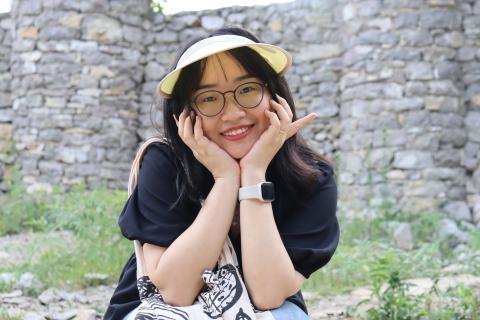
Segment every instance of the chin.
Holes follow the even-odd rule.
[[[247,153],[248,152],[240,152],[237,150],[233,150],[235,151],[228,152],[231,157],[237,160],[241,160]]]

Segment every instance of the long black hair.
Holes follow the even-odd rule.
[[[182,70],[173,90],[171,98],[165,99],[160,106],[163,110],[163,134],[167,139],[169,145],[176,157],[175,162],[177,169],[176,185],[178,197],[172,208],[184,201],[189,201],[199,205],[201,200],[206,198],[214,183],[213,176],[193,155],[192,151],[181,139],[178,134],[178,129],[172,115],[178,118],[183,109],[193,110],[189,101],[192,94],[199,86],[206,63],[206,58],[186,67]],[[322,172],[317,164],[321,162],[328,165],[333,169],[333,161],[313,151],[307,144],[301,134],[297,133],[287,140],[271,161],[266,173],[266,179],[275,183],[277,205],[281,205],[284,194],[308,195],[317,182]],[[284,77],[278,75],[264,59],[253,50],[247,47],[241,47],[227,51],[249,74],[266,82],[272,98],[278,102],[275,93],[285,98],[292,109],[293,121],[297,120],[293,98],[288,85]],[[252,33],[240,28],[223,28],[205,37],[199,37],[189,42],[177,57],[170,71],[174,69],[180,57],[190,46],[199,41],[209,37],[221,35],[239,35],[250,39],[256,42],[260,42]],[[157,130],[162,131],[153,123]]]

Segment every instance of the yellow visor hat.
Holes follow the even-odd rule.
[[[183,68],[193,63],[215,54],[239,47],[249,47],[258,53],[275,71],[278,75],[283,75],[292,63],[292,57],[287,51],[277,46],[264,43],[258,43],[246,37],[235,35],[220,35],[207,38],[195,43],[184,52],[180,58],[175,69],[166,75],[159,83],[156,90],[159,94],[170,99],[174,87]]]

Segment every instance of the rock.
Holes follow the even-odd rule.
[[[432,167],[433,165],[433,161],[432,156],[430,152],[410,150],[400,151],[396,152],[394,156],[393,167],[401,169],[416,169]]]
[[[450,112],[454,112],[454,113],[459,111],[460,104],[458,98],[448,97],[444,97],[428,96],[426,97],[425,98],[425,106],[427,110],[433,111]]]
[[[310,110],[315,112],[321,118],[329,118],[337,115],[339,111],[338,107],[332,99],[319,98],[315,98],[312,102],[310,106]]]
[[[1,274],[0,272],[0,284],[4,284],[9,285],[14,284],[16,280],[15,274],[13,273],[6,272],[2,272]]]
[[[452,220],[446,218],[441,220],[437,234],[440,239],[444,239],[449,241],[451,246],[453,247],[458,244],[467,242],[469,238],[467,234],[459,229],[456,223]]]
[[[76,320],[95,320],[96,318],[96,311],[92,309],[81,309],[79,310],[78,310],[75,318],[73,319]]]
[[[454,7],[455,5],[455,0],[428,0],[428,4],[431,6],[435,6],[442,7],[440,6],[450,7]]]
[[[452,264],[447,266],[442,269],[442,273],[451,274],[458,274],[464,271],[465,267],[464,265],[460,264]]]
[[[60,293],[57,289],[53,288],[49,288],[43,292],[39,295],[38,299],[42,304],[47,305],[53,302],[57,302],[63,299],[62,298],[60,295]]]
[[[420,16],[419,24],[421,28],[431,29],[442,28],[453,30],[457,30],[461,28],[462,22],[462,16],[460,12],[456,11],[445,10],[437,9],[431,10],[423,10]]]
[[[201,26],[208,30],[214,30],[223,27],[225,23],[225,21],[223,18],[216,16],[202,16],[201,19]]]
[[[414,246],[413,234],[411,228],[410,224],[406,223],[400,223],[396,229],[395,230],[393,236],[398,247],[404,250],[412,250]]]
[[[430,63],[418,62],[414,62],[416,63],[410,63],[405,69],[405,74],[408,80],[432,80],[433,78],[433,74],[432,67]]]
[[[68,320],[76,318],[77,312],[76,310],[70,310],[65,312],[54,313],[52,316],[52,320]]]
[[[469,207],[466,202],[458,201],[454,201],[456,202],[451,202],[444,206],[443,210],[446,212],[449,217],[458,222],[463,220],[466,221],[471,221],[472,219],[471,213]]]
[[[96,14],[84,18],[82,23],[83,39],[97,41],[105,43],[114,43],[122,41],[122,29],[120,24],[118,20],[114,19],[102,14]]]
[[[145,72],[148,80],[158,80],[162,78],[166,72],[167,71],[164,66],[156,62],[150,62],[146,65],[145,70]]]
[[[97,273],[86,273],[84,276],[85,279],[89,284],[91,286],[106,284],[108,281],[108,276],[107,274]]]
[[[23,289],[41,289],[43,285],[42,284],[36,277],[33,273],[29,272],[26,272],[21,275],[15,286],[16,288]]]
[[[23,320],[45,320],[46,318],[44,316],[37,313],[29,312],[23,318]]]
[[[469,128],[473,130],[473,129],[477,129],[480,128],[480,112],[474,111],[472,111],[468,113],[465,119],[465,125]]]
[[[323,59],[331,58],[340,56],[343,51],[342,47],[338,44],[314,44],[304,47],[300,56],[301,61],[307,61]]]

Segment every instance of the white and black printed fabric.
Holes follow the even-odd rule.
[[[137,265],[137,285],[141,302],[134,320],[156,320],[160,319],[171,320],[202,320],[214,319],[237,320],[274,320],[271,311],[260,311],[255,309],[250,300],[248,293],[239,273],[238,260],[233,246],[228,236],[216,267],[212,270],[205,270],[202,277],[206,285],[204,290],[198,296],[193,305],[182,307],[171,306],[165,303],[159,291],[146,274],[144,264],[143,248],[138,240],[133,240]],[[150,143],[166,141],[160,138],[150,138],[139,148],[131,169],[128,190],[129,197],[135,187],[141,160],[145,150]]]

